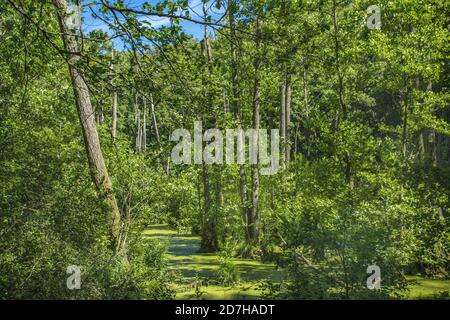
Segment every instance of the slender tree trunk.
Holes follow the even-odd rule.
[[[96,121],[98,125],[100,125],[102,124],[104,120],[104,116],[103,103],[104,103],[103,98],[103,87],[101,88],[100,99],[98,103],[98,107],[95,111],[96,117]]]
[[[163,150],[160,137],[157,120],[155,107],[154,103],[153,94],[150,94],[150,106],[152,119],[152,123],[155,135],[155,137],[158,147],[159,151],[162,152]],[[169,174],[169,165],[170,167],[169,161],[165,162],[165,159],[161,159],[163,169],[165,170],[166,174]]]
[[[408,105],[408,97],[409,99],[408,92],[408,87],[407,89],[406,87],[403,101],[404,105],[404,111],[402,139],[403,152],[403,156],[406,157],[407,155],[407,135],[408,115],[409,110]]]
[[[112,116],[111,135],[112,143],[115,143],[116,139],[117,125],[117,117],[118,99],[117,90],[114,86],[113,75],[113,64],[111,64],[111,86],[113,87],[112,100]],[[112,60],[114,60],[114,48],[112,51]]]
[[[77,109],[81,125],[90,170],[93,181],[99,193],[104,200],[108,209],[108,222],[110,226],[110,232],[111,244],[115,251],[118,249],[118,239],[120,231],[120,213],[113,190],[112,185],[105,163],[96,127],[93,109],[91,103],[90,94],[82,73],[76,66],[79,59],[77,43],[75,37],[66,25],[67,0],[52,0],[57,12],[60,27],[61,35],[67,55],[67,60],[76,102]]]
[[[232,93],[231,106],[234,113],[235,111],[235,116],[238,128],[240,129],[242,121],[241,108],[241,98],[240,83],[238,69],[238,61],[237,42],[235,20],[235,14],[237,6],[236,0],[228,0],[228,12],[230,35],[231,72],[231,85]],[[248,219],[250,209],[248,195],[246,177],[246,169],[244,164],[239,164],[239,191],[241,203],[241,211],[246,239],[248,239]]]
[[[303,73],[303,90],[304,98],[303,96],[304,102],[305,112],[306,116],[309,116],[309,109],[308,96],[307,79],[307,73],[306,66],[304,66]]]
[[[261,58],[261,22],[261,9],[259,9],[256,21],[256,41],[255,45],[256,49],[256,53],[254,63],[254,68],[255,72],[253,98],[252,104],[253,114],[252,119],[253,129],[257,132],[259,131],[260,123],[260,74],[262,61]],[[252,205],[249,219],[248,232],[249,242],[254,243],[259,240],[259,178],[258,151],[256,154],[256,163],[252,164]],[[253,137],[254,146],[258,146],[259,135],[255,134]]]
[[[153,97],[153,94],[150,94],[150,104],[152,117],[153,127],[155,132],[155,136],[158,146],[160,150],[162,149],[158,127],[155,109]]]
[[[418,136],[419,158],[422,160],[426,159],[425,158],[426,147],[425,146],[425,139],[424,135],[426,134],[426,130],[424,129],[420,129]]]
[[[342,70],[340,62],[340,54],[339,33],[339,29],[337,19],[337,11],[336,0],[333,0],[333,13],[332,15],[333,19],[334,35],[335,65],[338,77],[338,91],[339,101],[341,108],[344,121],[347,117],[347,109],[344,98],[344,87]],[[338,116],[337,128],[339,128],[340,121]]]
[[[440,136],[437,132],[435,128],[434,127],[431,131],[432,145],[432,149],[431,153],[433,161],[433,166],[437,168],[440,164],[440,147],[441,145]],[[433,84],[430,82],[427,87],[427,91],[433,91]],[[441,110],[441,115],[437,114],[437,117],[442,116],[440,117],[444,119],[443,114]]]
[[[194,224],[192,228],[192,234],[197,235],[201,235],[202,228],[203,222],[203,215],[204,209],[202,203],[202,192],[201,187],[202,185],[203,169],[202,172],[197,174],[196,182],[197,200],[198,212],[201,213],[200,218],[201,218],[198,224]]]
[[[427,128],[420,128],[418,133],[414,135],[414,140],[415,138],[417,145],[418,143],[418,150],[419,158],[420,160],[424,160],[426,159],[428,155],[427,155],[429,147],[428,141],[429,137],[429,132]],[[420,81],[419,77],[416,77],[416,90],[420,92]]]
[[[141,119],[140,114],[141,112],[138,103],[138,99],[136,96],[136,113],[135,115],[137,132],[136,133],[136,142],[135,149],[136,147],[136,152],[140,153],[141,151],[142,134],[141,127]]]
[[[439,143],[438,146],[438,155],[437,153],[438,159],[438,164],[442,165],[446,163],[448,167],[450,163],[450,137],[442,134],[438,134]],[[441,118],[448,123],[450,123],[450,111],[442,108],[441,113]]]
[[[291,109],[291,101],[292,91],[291,76],[288,74],[286,78],[286,82],[285,107],[286,108],[285,115],[286,119],[285,120],[285,151],[286,167],[290,166],[289,165],[290,157],[290,134],[289,129],[290,125]]]
[[[143,97],[143,107],[142,124],[142,128],[141,133],[142,131],[141,140],[142,138],[141,147],[142,152],[145,152],[147,149],[147,119],[147,110],[146,99],[147,98]]]
[[[238,65],[237,42],[235,20],[236,0],[228,0],[228,14],[230,34],[230,43],[231,65],[231,79],[232,99],[231,103],[233,110],[235,113],[238,124],[240,124],[241,112],[240,107],[241,103],[240,98],[240,91],[238,69]]]
[[[218,244],[216,228],[216,223],[215,218],[211,214],[211,193],[209,181],[209,172],[207,163],[202,165],[203,188],[204,200],[202,226],[200,251],[205,252],[212,252],[218,250]]]
[[[303,96],[304,104],[304,118],[308,118],[309,116],[309,103],[308,99],[307,76],[307,71],[306,66],[304,66],[303,71],[303,92],[304,98]],[[307,159],[309,159],[310,155],[310,147],[309,132],[307,128],[303,124],[305,141],[306,155]]]
[[[340,55],[339,30],[337,19],[337,9],[336,0],[333,0],[333,11],[332,15],[333,19],[334,37],[335,63],[336,70],[338,77],[338,91],[339,101],[341,109],[342,115],[342,120],[346,121],[347,117],[347,107],[345,102],[344,91],[344,78],[341,66]],[[353,173],[353,169],[351,157],[350,152],[346,150],[343,158],[345,165],[345,173],[346,181],[352,191],[354,187]],[[340,129],[341,117],[338,111],[338,116],[336,122],[336,126],[335,130],[337,131]]]
[[[135,94],[134,112],[134,118],[135,124],[137,124],[138,116],[138,94]]]
[[[281,158],[282,168],[286,168],[286,114],[286,79],[283,77],[281,86],[280,91],[281,100],[280,117],[280,127],[281,139],[282,143]]]
[[[285,75],[283,77],[281,88],[281,102],[280,123],[280,127],[282,143],[281,158],[283,168],[287,168],[289,164],[290,158],[290,144],[289,129],[290,123],[291,101],[291,78],[287,71],[285,71]]]
[[[216,214],[211,211],[211,201],[210,176],[208,166],[207,164],[203,163],[202,168],[203,179],[204,195],[205,202],[204,207],[204,213],[202,227],[201,251],[206,252],[216,251],[218,248],[218,241],[216,229]],[[211,81],[213,74],[212,53],[208,33],[208,28],[206,24],[204,26],[204,47],[203,53],[209,74],[209,78]],[[210,110],[213,110],[212,92],[210,90],[206,90],[206,83],[204,83],[205,87],[205,92],[209,107]],[[203,0],[203,12],[206,21],[207,11],[207,1]]]

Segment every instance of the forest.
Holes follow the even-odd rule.
[[[1,0],[0,5],[0,299],[128,299],[151,300],[198,299],[328,300],[379,299],[450,299],[450,183],[449,0]]]

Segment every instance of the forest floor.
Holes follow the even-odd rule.
[[[144,232],[145,237],[149,239],[155,239],[166,242],[168,246],[168,260],[169,269],[174,272],[174,278],[178,280],[175,288],[177,299],[217,299],[232,300],[259,299],[262,293],[259,284],[262,280],[281,280],[282,276],[280,271],[275,269],[275,265],[255,260],[234,258],[232,261],[239,271],[240,283],[234,287],[227,287],[215,284],[220,263],[219,256],[214,253],[198,253],[201,238],[187,234],[181,234],[166,225],[150,225]],[[429,299],[434,297],[442,291],[450,291],[450,280],[441,280],[429,279],[417,276],[407,276],[411,282],[408,299]],[[209,281],[196,289],[196,284],[201,280]]]

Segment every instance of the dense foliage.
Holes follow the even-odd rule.
[[[0,298],[121,298],[168,299],[174,296],[166,266],[165,246],[141,236],[146,225],[165,222],[181,231],[201,235],[203,252],[222,250],[221,281],[232,286],[239,279],[229,260],[236,255],[275,262],[286,273],[283,281],[262,283],[267,298],[373,298],[402,297],[406,289],[405,275],[418,273],[430,277],[449,278],[450,234],[450,116],[448,82],[448,2],[440,0],[319,0],[283,0],[199,1],[194,9],[185,1],[140,1],[132,7],[121,1],[79,1],[86,15],[92,15],[104,25],[104,30],[74,31],[79,51],[75,64],[57,20],[58,1],[6,0],[0,6]],[[193,133],[195,121],[202,121],[204,129],[262,128],[281,129],[281,167],[275,175],[261,176],[252,164],[175,165],[170,158],[175,143],[169,139],[172,132],[182,127]],[[101,148],[120,213],[120,233],[116,244],[111,238],[110,205],[86,155],[90,143],[80,124],[80,101],[75,82],[68,71],[68,65],[82,73],[92,105]],[[70,265],[82,266],[82,290],[68,290],[66,268]],[[369,265],[379,265],[382,279],[381,290],[369,290],[366,285]],[[369,5],[381,7],[381,29],[371,29],[366,25]],[[189,36],[179,24],[187,20],[204,28],[202,39]],[[171,18],[167,25],[158,26],[154,17]]]

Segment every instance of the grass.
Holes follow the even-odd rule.
[[[429,279],[418,276],[407,276],[407,279],[411,282],[410,289],[408,297],[410,299],[430,299],[434,298],[439,297],[440,293],[445,291],[450,292],[450,280]],[[448,299],[448,295],[446,298]]]
[[[234,287],[226,287],[211,283],[206,286],[200,286],[196,294],[195,283],[200,280],[214,279],[220,264],[218,255],[209,253],[198,253],[201,238],[187,234],[179,234],[166,225],[153,225],[146,228],[143,236],[168,242],[169,268],[178,280],[175,288],[177,292],[176,299],[182,299],[235,300],[256,299],[260,298],[262,293],[258,288],[258,282],[264,279],[279,280],[282,276],[281,272],[275,269],[275,265],[254,260],[246,259],[232,259],[240,274],[240,283]],[[441,280],[429,279],[418,276],[408,276],[407,278],[411,283],[407,299],[430,299],[438,297],[442,291],[450,291],[450,280]]]

